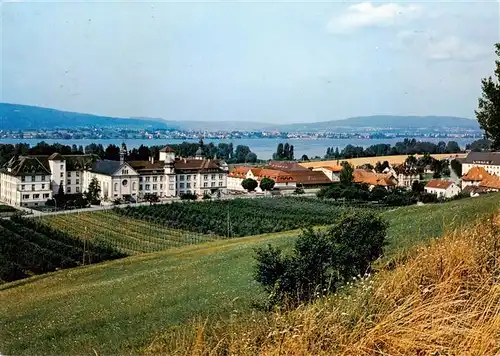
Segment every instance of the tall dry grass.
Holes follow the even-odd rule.
[[[174,329],[157,337],[145,351],[145,354],[201,355],[500,355],[500,212],[488,219],[484,219],[465,230],[451,233],[425,247],[417,247],[408,258],[402,259],[389,269],[381,270],[374,276],[355,280],[336,295],[288,312],[279,312],[241,316],[215,322],[202,321],[193,323],[189,328]]]

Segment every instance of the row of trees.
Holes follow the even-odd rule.
[[[282,144],[284,143],[279,143],[277,147],[277,151],[273,154],[273,159],[276,160],[294,160],[294,146],[288,143]]]
[[[346,159],[360,157],[369,157],[395,155],[422,154],[425,153],[435,154],[444,153],[458,153],[462,151],[456,141],[450,141],[446,144],[443,140],[437,144],[430,142],[421,142],[414,139],[405,139],[404,141],[396,143],[393,147],[389,144],[378,144],[367,147],[348,145],[340,151],[338,148],[328,147],[324,159]]]
[[[275,181],[273,179],[267,178],[262,178],[260,182],[260,183],[255,180],[251,178],[247,178],[243,180],[241,184],[243,188],[249,192],[253,192],[258,186],[263,191],[272,191],[275,185]]]

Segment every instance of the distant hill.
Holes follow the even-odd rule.
[[[389,116],[385,115],[356,117],[340,120],[310,123],[302,123],[279,125],[270,125],[258,122],[222,121],[182,121],[164,120],[160,118],[144,118],[140,117],[122,118],[71,112],[48,108],[16,104],[0,103],[0,130],[25,130],[88,127],[104,127],[138,129],[171,129],[203,131],[264,131],[268,130],[289,131],[322,131],[367,128],[398,128],[402,129],[409,128],[459,128],[479,129],[478,121],[464,118],[445,116]]]
[[[0,103],[0,130],[19,130],[67,128],[65,129],[80,127],[107,127],[137,129],[155,128],[160,129],[171,129],[205,131],[220,131],[244,130],[249,131],[262,129],[265,124],[256,122],[220,121],[209,122],[199,121],[169,121],[158,118],[149,118],[141,117],[121,118],[64,111],[55,109],[24,105],[4,103]]]
[[[85,127],[104,127],[127,128],[177,128],[160,119],[139,119],[110,117],[95,115],[63,111],[54,109],[23,105],[16,104],[0,103],[0,130],[19,130],[42,129],[68,128]]]
[[[372,116],[355,117],[342,120],[338,120],[322,122],[279,125],[268,128],[283,131],[320,131],[344,128],[398,128],[402,129],[409,128],[457,128],[455,127],[474,129],[479,129],[478,121],[465,118],[446,116],[398,116],[376,115]]]

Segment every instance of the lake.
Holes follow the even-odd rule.
[[[245,145],[249,146],[252,152],[256,153],[259,159],[270,159],[276,150],[278,144],[288,142],[294,146],[295,158],[300,158],[304,153],[311,158],[316,156],[324,157],[327,147],[338,147],[340,150],[349,144],[357,146],[367,147],[376,144],[387,143],[393,145],[396,143],[404,140],[404,138],[385,139],[290,139],[286,140],[282,139],[267,139],[262,139],[204,139],[205,143],[213,142],[215,144],[223,142],[228,143],[232,142],[235,148],[238,145]],[[93,143],[105,145],[114,144],[120,146],[124,141],[128,149],[140,147],[140,145],[151,146],[159,145],[178,144],[184,141],[193,142],[197,142],[197,140],[159,139],[108,139],[98,140],[94,139],[68,140],[61,140],[48,139],[43,140],[49,144],[58,143],[66,145],[73,145],[73,144],[85,146]],[[453,139],[431,138],[416,138],[417,140],[437,143],[441,141],[447,142],[451,140],[457,141],[461,148],[477,139]],[[8,144],[27,143],[33,146],[42,140],[38,139],[0,139],[0,143]]]

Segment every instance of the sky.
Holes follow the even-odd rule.
[[[481,92],[480,79],[493,73],[495,56],[493,44],[500,41],[500,10],[498,1],[440,2],[304,2],[281,1],[223,2],[48,1],[4,1],[0,4],[1,24],[0,101],[120,117],[153,117],[171,120],[222,121],[253,121],[275,123],[315,122],[367,115],[445,115],[472,118]]]

